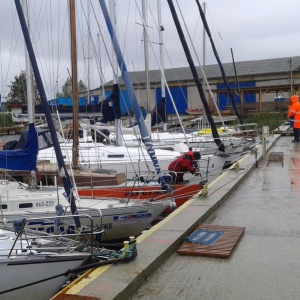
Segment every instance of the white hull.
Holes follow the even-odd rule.
[[[166,200],[155,202],[144,202],[131,200],[125,201],[122,199],[107,198],[103,199],[99,198],[92,199],[88,198],[82,198],[76,201],[76,203],[79,213],[89,215],[93,218],[93,224],[94,228],[100,228],[104,230],[101,239],[106,240],[120,239],[132,236],[137,236],[167,208],[171,201],[166,194]],[[62,194],[62,189],[44,187],[40,190],[32,191],[24,188],[26,184],[22,184],[23,188],[17,189],[19,183],[15,182],[2,181],[3,185],[0,180],[0,194],[2,203],[0,212],[1,218],[7,221],[25,218],[37,218],[56,216],[55,205],[60,204],[66,208],[67,214],[70,214],[69,204]],[[52,221],[41,221],[35,223],[30,227],[34,229],[45,230],[49,233],[54,232],[55,229]],[[82,219],[82,225],[90,226],[89,219]],[[71,222],[69,229],[75,229],[74,224]]]
[[[71,249],[67,250],[68,245],[70,245],[67,241],[56,243],[54,239],[49,240],[42,237],[33,237],[30,233],[26,233],[26,239],[24,237],[17,239],[15,231],[2,228],[0,232],[0,271],[2,275],[0,282],[0,293],[12,289],[17,289],[12,291],[0,294],[0,300],[15,300],[49,299],[57,292],[68,279],[66,276],[57,276],[82,265],[86,260],[89,254],[86,252],[77,252]],[[24,285],[30,285],[26,287],[19,288]],[[56,277],[50,280],[46,280],[51,277]],[[45,282],[35,283],[44,280]],[[30,241],[36,241],[33,243]],[[37,283],[32,285],[29,284]]]
[[[60,256],[55,259],[51,259],[43,257],[28,257],[20,258],[0,259],[0,271],[2,275],[0,283],[0,292],[41,280],[63,273],[70,269],[78,267],[83,263],[84,256],[75,258],[67,254],[64,258]],[[68,279],[64,276],[59,276],[59,277],[14,291],[0,295],[1,300],[18,300],[49,299],[56,293],[57,293],[62,286]]]
[[[101,241],[105,241],[128,238],[130,236],[137,236],[161,214],[170,204],[172,200],[159,201],[157,202],[141,203],[141,201],[135,201],[135,205],[131,200],[127,207],[125,202],[122,207],[120,205],[120,201],[113,200],[109,201],[105,200],[102,203],[104,207],[101,210],[101,203],[96,199],[88,200],[80,200],[82,206],[78,208],[79,214],[89,215],[93,220],[93,225],[94,229],[98,228],[104,230],[101,236]],[[29,228],[51,233],[56,231],[53,221],[44,220],[43,217],[54,217],[56,214],[54,208],[52,210],[44,211],[36,211],[17,213],[9,213],[5,214],[6,221],[23,218],[39,218],[40,220],[33,223],[29,223]],[[68,220],[62,227],[70,233],[77,230],[73,221]],[[82,226],[89,226],[90,222],[88,218],[81,218],[80,220]],[[116,206],[108,208],[107,206],[109,202],[112,206],[114,202]],[[124,198],[120,200],[124,203]],[[71,210],[67,210],[69,214]]]
[[[134,162],[145,161],[152,162],[145,148],[130,148],[123,146],[119,146],[105,145],[100,143],[94,144],[96,143],[81,143],[79,147],[79,164],[84,165],[89,165],[100,166],[109,163],[127,163]],[[39,161],[43,161],[47,160],[51,163],[57,163],[54,147],[39,150],[38,159]],[[170,161],[174,159],[180,155],[180,153],[175,151],[170,151],[166,150],[156,149],[155,154],[159,161]],[[72,160],[72,153],[73,143],[68,143],[66,144],[62,143],[61,148],[64,159],[66,163],[70,163]]]

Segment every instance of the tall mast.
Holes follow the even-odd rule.
[[[149,74],[149,56],[148,37],[146,31],[146,26],[148,26],[148,18],[146,6],[146,0],[142,0],[142,8],[144,23],[143,35],[144,43],[144,52],[146,80],[146,104],[147,112],[149,112],[150,111],[149,98],[150,85]]]
[[[70,23],[71,45],[71,54],[72,76],[72,88],[73,110],[73,155],[72,159],[73,163],[73,167],[78,167],[78,155],[79,157],[78,150],[79,143],[78,136],[78,93],[77,64],[77,60],[76,37],[76,28],[75,5],[75,0],[69,0],[70,18]]]
[[[32,81],[33,76],[29,57],[28,52],[25,44],[25,58],[26,78],[27,95],[28,123],[33,123],[34,121],[34,106],[35,102],[33,90],[33,79]],[[22,5],[27,26],[30,35],[29,17],[28,6],[27,0],[22,0]]]
[[[90,99],[90,69],[91,49],[90,44],[91,40],[90,27],[90,7],[91,5],[90,0],[89,0],[87,4],[88,20],[88,51],[87,56],[88,61],[87,70],[87,103],[89,103]],[[86,108],[87,110],[87,107]]]
[[[161,90],[162,100],[164,99],[165,101],[166,96],[164,76],[164,58],[163,49],[164,49],[162,32],[164,31],[164,28],[162,24],[161,11],[161,0],[157,0],[158,17],[159,37],[159,46],[161,73]],[[163,131],[167,131],[167,123],[163,123]]]
[[[33,75],[29,57],[28,50],[27,50],[25,41],[24,40],[25,48],[25,57],[26,79],[26,85],[27,101],[28,121],[29,125],[34,123],[34,115],[35,109],[34,111],[35,100],[33,90]],[[25,21],[27,25],[29,35],[30,35],[29,16],[28,5],[27,0],[22,0],[22,5],[24,13]],[[37,186],[36,170],[32,170],[30,171],[31,177],[30,175],[31,183],[30,181],[31,186]]]
[[[203,24],[203,66],[205,66],[206,62],[206,36],[205,26]],[[206,4],[207,3],[203,2],[203,7],[204,15],[206,15]]]

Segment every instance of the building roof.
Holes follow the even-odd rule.
[[[236,71],[239,78],[246,76],[271,75],[278,74],[284,74],[287,78],[290,72],[300,72],[300,56],[295,57],[291,57],[267,59],[262,60],[248,61],[235,62]],[[165,77],[168,82],[188,81],[192,81],[193,77],[189,67],[180,67],[182,68],[165,69]],[[221,73],[218,63],[213,65],[207,65],[203,67],[204,73],[208,80],[222,78]],[[145,71],[140,71],[136,72],[129,72],[133,85],[144,85],[146,81],[146,76]],[[149,75],[151,84],[160,83],[161,77],[161,72],[158,70],[150,70]],[[227,77],[235,77],[235,73],[233,63],[224,63],[223,66]],[[200,67],[197,67],[199,78],[202,79],[202,72]],[[120,84],[124,84],[121,76],[119,79]],[[111,81],[107,84],[110,85]]]

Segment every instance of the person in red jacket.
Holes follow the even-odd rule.
[[[185,173],[190,172],[193,174],[199,171],[197,167],[197,163],[195,161],[199,160],[201,157],[200,153],[196,151],[189,151],[182,155],[172,162],[171,163],[168,168],[170,174],[172,178],[172,184],[184,182],[183,178]]]
[[[293,95],[291,98],[291,103],[289,107],[288,116],[289,120],[292,121],[293,126],[293,130],[294,140],[291,142],[295,143],[299,143],[300,141],[300,107],[299,98],[297,95]]]

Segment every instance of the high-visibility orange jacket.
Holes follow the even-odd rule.
[[[291,120],[293,120],[293,128],[300,128],[300,104],[298,100],[298,96],[295,95],[291,97],[291,105],[289,106],[288,117]]]

